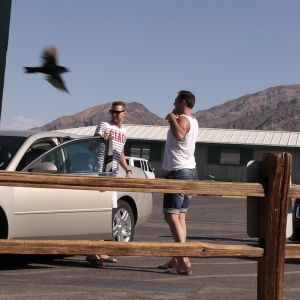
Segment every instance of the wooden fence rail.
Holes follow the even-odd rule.
[[[53,240],[49,241],[41,240],[2,240],[0,244],[0,254],[21,254],[61,254],[82,255],[86,255],[98,253],[107,253],[111,255],[126,256],[152,256],[167,257],[178,256],[201,257],[262,257],[264,252],[264,248],[242,245],[241,246],[235,245],[214,244],[201,242],[188,243],[180,244],[182,243],[158,242],[132,242],[128,243],[120,242],[96,241],[71,241]]]
[[[20,172],[10,172],[0,171],[0,185],[5,186],[31,187],[48,188],[73,189],[91,190],[108,191],[106,190],[115,191],[148,192],[156,192],[161,193],[168,192],[185,193],[197,195],[212,195],[235,196],[243,195],[244,196],[251,196],[264,197],[264,191],[262,185],[258,183],[245,183],[223,182],[192,181],[161,179],[148,179],[101,177],[75,176],[65,176],[52,174]]]
[[[285,247],[285,259],[299,259],[300,257],[300,244],[286,244]]]
[[[106,253],[112,255],[133,256],[179,256],[202,257],[253,257],[258,259],[257,295],[258,299],[283,299],[284,269],[285,258],[300,258],[300,245],[285,245],[285,236],[288,202],[289,198],[300,198],[300,186],[290,186],[289,182],[291,171],[291,155],[287,153],[269,153],[264,156],[260,183],[242,183],[174,180],[158,179],[153,180],[101,177],[65,176],[50,174],[24,173],[0,171],[0,186],[11,186],[49,188],[122,191],[145,192],[157,192],[162,193],[166,192],[185,193],[197,195],[244,196],[262,197],[259,217],[260,229],[259,243],[256,247],[205,243],[130,243],[87,241],[79,241],[1,240],[0,247],[0,253],[27,254],[83,254]]]

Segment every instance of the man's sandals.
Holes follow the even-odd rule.
[[[101,256],[97,255],[90,255],[86,257],[86,259],[93,267],[97,267],[99,268],[104,267],[104,263],[117,263],[117,259],[110,257],[101,258]]]

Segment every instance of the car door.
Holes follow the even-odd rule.
[[[150,161],[144,161],[146,170],[145,171],[147,178],[151,179],[155,179],[155,175],[153,170],[149,162]]]
[[[105,192],[86,190],[35,188],[16,188],[15,195],[14,238],[43,238],[70,239],[74,238],[79,239],[111,239],[112,223],[112,192]],[[72,175],[95,176],[101,175],[105,165],[105,157],[107,147],[106,142],[102,141],[98,138],[86,138],[67,142],[49,151],[37,159],[23,170],[29,172],[45,172],[50,171],[65,176]],[[100,161],[102,163],[99,167],[99,149],[103,149]],[[53,168],[46,168],[50,165]]]

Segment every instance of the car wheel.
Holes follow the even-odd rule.
[[[135,228],[135,222],[133,213],[131,208],[129,204],[123,200],[119,200],[121,201],[118,201],[118,206],[117,208],[113,210],[112,223],[112,239],[115,241],[124,242],[128,242],[133,240]]]

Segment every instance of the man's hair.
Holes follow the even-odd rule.
[[[192,109],[194,107],[195,101],[195,97],[193,93],[189,91],[183,90],[179,91],[178,94],[177,99],[179,99],[179,101],[184,100],[186,101],[188,107]]]
[[[126,108],[127,108],[125,103],[121,101],[116,101],[112,103],[111,107],[116,106],[122,106],[125,112]]]

